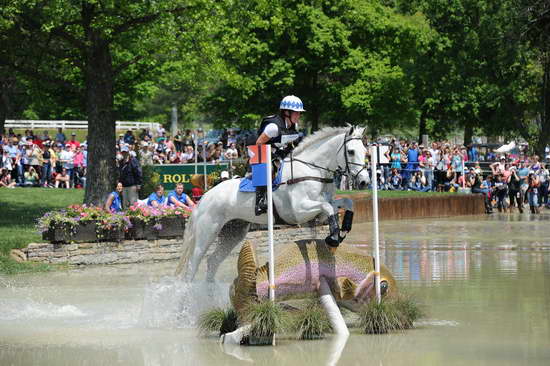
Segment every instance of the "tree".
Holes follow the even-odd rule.
[[[374,130],[409,123],[417,118],[414,106],[410,101],[412,96],[411,78],[406,72],[409,63],[413,63],[423,49],[423,44],[433,35],[421,15],[407,16],[400,15],[372,0],[350,1],[316,1],[308,2],[285,0],[272,1],[256,0],[229,2],[219,27],[218,38],[220,42],[219,57],[225,61],[218,66],[221,78],[209,100],[210,111],[220,120],[227,122],[239,121],[243,125],[256,125],[260,116],[278,108],[278,103],[284,95],[295,94],[302,98],[308,111],[305,115],[313,131],[323,124],[338,125],[346,123],[368,123]]]
[[[115,122],[117,114],[126,107],[126,102],[133,99],[140,85],[154,76],[159,64],[158,54],[164,52],[168,55],[170,50],[177,49],[178,39],[188,37],[186,25],[193,24],[206,8],[204,3],[174,0],[146,1],[109,1],[85,0],[78,2],[29,0],[3,1],[0,8],[1,25],[16,37],[17,48],[9,47],[8,52],[19,52],[19,58],[3,60],[2,66],[23,74],[30,80],[63,92],[65,98],[69,100],[74,98],[89,124],[88,144],[89,148],[85,202],[96,204],[101,202],[114,185],[116,177],[115,152]],[[35,60],[31,65],[20,60]]]

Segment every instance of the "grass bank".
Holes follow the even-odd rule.
[[[45,265],[24,264],[18,263],[7,257],[11,249],[25,247],[28,243],[41,241],[41,237],[35,229],[36,220],[48,211],[64,208],[71,204],[82,203],[84,194],[83,190],[74,190],[42,188],[17,188],[11,189],[1,188],[0,193],[0,273],[15,273],[46,270],[50,267]]]

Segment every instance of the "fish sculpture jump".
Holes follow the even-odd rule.
[[[310,298],[318,293],[319,285],[321,276],[325,277],[337,302],[352,310],[357,310],[359,306],[366,303],[375,296],[374,280],[375,276],[373,256],[364,254],[359,250],[350,246],[342,246],[333,254],[322,240],[303,240],[282,244],[275,260],[275,296],[278,302],[288,299]],[[247,241],[243,245],[238,258],[238,275],[231,286],[230,297],[233,306],[239,315],[243,314],[251,301],[268,298],[269,290],[268,263],[258,267],[254,248],[251,243]],[[396,292],[397,288],[393,276],[384,265],[381,265],[381,291],[384,296]]]

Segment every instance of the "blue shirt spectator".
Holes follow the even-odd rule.
[[[147,200],[147,205],[152,207],[156,207],[165,206],[167,203],[167,199],[164,195],[164,189],[162,185],[157,185],[156,189],[155,187],[155,192],[151,193]]]
[[[195,204],[190,197],[183,192],[184,188],[183,183],[178,183],[175,190],[171,192],[168,196],[168,205],[172,206],[188,208],[191,209],[195,207]]]

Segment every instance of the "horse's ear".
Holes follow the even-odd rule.
[[[351,126],[349,132],[348,131],[349,136],[352,136],[355,128],[354,126]]]

